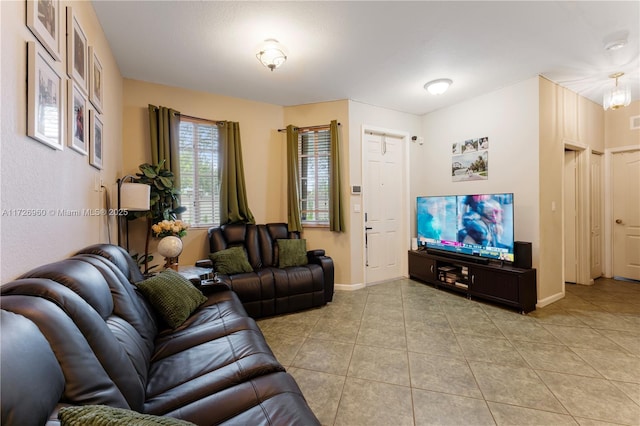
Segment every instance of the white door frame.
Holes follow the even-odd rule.
[[[617,153],[631,152],[640,150],[640,145],[629,145],[620,147],[605,149],[604,158],[604,189],[605,193],[603,199],[605,200],[604,205],[604,255],[603,276],[610,278],[613,276],[613,231],[612,227],[613,213],[613,190],[612,167],[613,155]]]
[[[579,142],[563,139],[564,149],[576,152],[576,165],[577,169],[576,176],[576,254],[577,260],[576,283],[585,285],[594,284],[591,278],[590,255],[590,190],[589,186],[590,178],[590,157],[591,151],[589,147]],[[565,257],[564,238],[565,232],[563,223],[563,251],[563,262]],[[563,215],[564,213],[564,201],[565,197],[563,184],[562,197],[563,195]],[[563,284],[565,281],[565,272],[563,267]]]
[[[411,211],[409,207],[410,180],[409,161],[410,133],[404,131],[363,124],[361,127],[361,172],[360,181],[363,182],[362,195],[362,221],[361,238],[362,256],[361,260],[363,283],[367,287],[366,255],[365,242],[366,236],[364,215],[367,206],[368,188],[364,185],[365,179],[365,161],[366,157],[365,152],[366,147],[364,142],[366,133],[373,133],[377,134],[397,137],[402,139],[402,157],[404,173],[403,178],[402,204],[403,212],[400,216],[402,219],[400,235],[404,235],[407,252],[410,248],[410,217]],[[401,263],[401,272],[402,276],[408,276],[408,255],[403,253],[399,256]]]

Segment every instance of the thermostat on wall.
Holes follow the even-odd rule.
[[[353,185],[351,188],[351,193],[355,195],[360,195],[361,193],[361,186],[357,185]]]

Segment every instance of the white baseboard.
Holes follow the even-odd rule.
[[[565,295],[564,291],[551,296],[550,296],[538,301],[536,304],[536,308],[541,308],[546,306],[559,300],[565,297]]]
[[[352,291],[361,289],[365,287],[364,283],[356,283],[354,284],[334,284],[334,288],[335,290],[346,291]]]

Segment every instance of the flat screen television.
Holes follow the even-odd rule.
[[[495,259],[510,262],[514,262],[514,198],[513,193],[499,193],[495,194],[482,194],[439,196],[421,196],[417,198],[417,238],[419,246],[424,247],[431,251],[470,256],[486,259]]]

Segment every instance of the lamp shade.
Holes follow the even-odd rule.
[[[631,93],[629,88],[623,85],[624,86],[618,86],[609,89],[605,91],[603,99],[603,107],[605,110],[612,109],[617,109],[629,105],[631,101]]]
[[[150,209],[150,186],[146,184],[132,183],[122,183],[120,197],[120,207],[122,210],[133,211],[146,211]]]
[[[178,257],[181,253],[183,248],[183,244],[181,239],[175,236],[169,236],[162,238],[159,243],[157,249],[159,254],[160,254],[166,258],[173,258]]]

